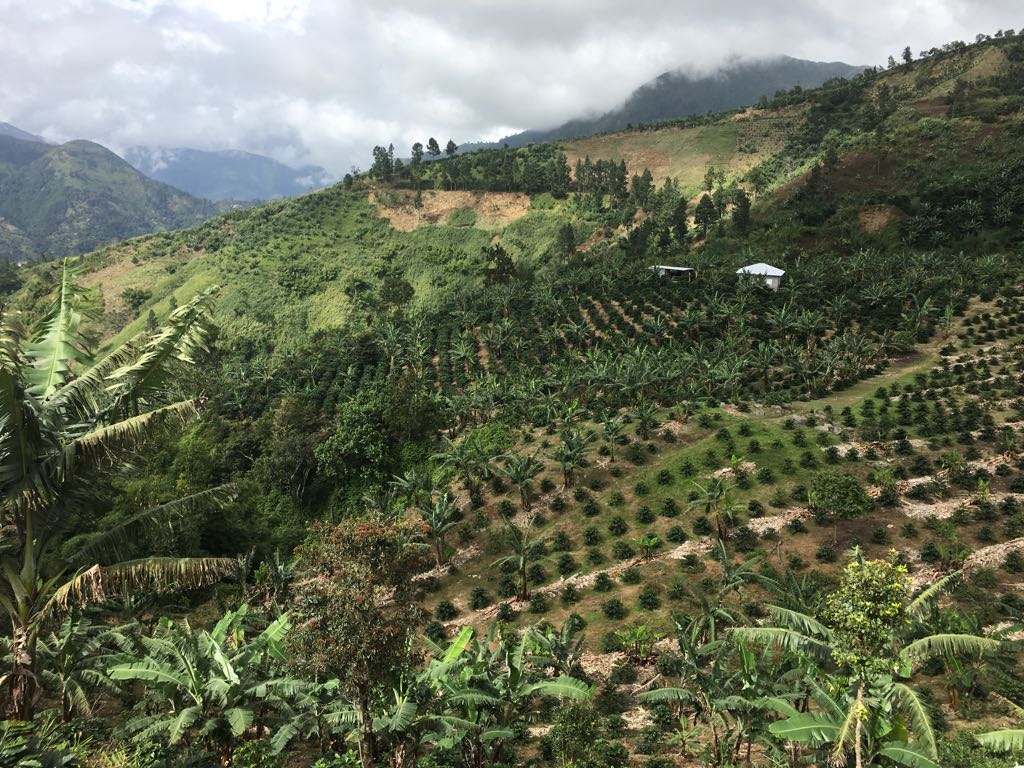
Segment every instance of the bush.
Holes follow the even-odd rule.
[[[656,585],[646,585],[640,592],[638,599],[638,604],[643,610],[652,611],[660,609],[661,603],[660,591]]]
[[[516,612],[510,603],[501,603],[498,608],[496,617],[499,622],[512,622],[516,617]]]
[[[674,518],[678,516],[679,512],[678,506],[674,498],[668,497],[663,500],[659,513],[662,517],[669,518]]]
[[[639,524],[650,524],[654,522],[655,518],[654,512],[647,506],[641,506],[637,511],[635,518]]]
[[[470,610],[480,610],[491,605],[492,601],[485,587],[477,586],[471,592],[469,603]]]
[[[676,525],[670,528],[666,534],[666,538],[670,543],[677,544],[683,544],[688,540],[688,536],[682,526]]]
[[[700,515],[693,521],[693,531],[695,535],[700,536],[710,535],[713,531],[713,527],[709,518],[705,515]]]
[[[611,535],[616,536],[621,536],[627,533],[629,529],[628,525],[622,516],[616,516],[608,523],[608,530]]]
[[[642,579],[642,575],[640,569],[635,567],[631,567],[624,570],[621,575],[620,578],[623,584],[634,585],[641,583]]]
[[[600,572],[595,576],[594,589],[596,592],[603,593],[611,591],[616,586],[607,572]]]
[[[560,598],[563,604],[568,605],[572,605],[579,601],[580,597],[579,589],[572,582],[565,584],[561,591]]]
[[[614,543],[612,550],[612,556],[619,560],[626,560],[634,557],[635,553],[632,547],[628,542],[620,540]]]
[[[673,477],[671,473],[668,469],[661,469],[656,476],[656,481],[658,485],[665,486],[671,485],[673,481]]]
[[[459,615],[459,611],[452,601],[448,600],[442,600],[437,605],[435,609],[435,617],[442,622],[451,620],[455,618]]]
[[[536,592],[531,597],[529,605],[529,611],[534,614],[539,614],[546,613],[550,608],[550,603],[548,598],[544,593]]]
[[[624,619],[628,614],[628,610],[619,598],[613,598],[602,603],[602,611],[605,617],[615,620],[619,620]]]
[[[874,504],[858,478],[846,473],[830,470],[817,473],[813,478],[808,496],[815,511],[821,511],[835,519],[852,519],[866,514]]]
[[[562,576],[568,576],[573,573],[578,569],[578,565],[574,558],[569,553],[564,553],[559,557],[557,564],[557,571]]]

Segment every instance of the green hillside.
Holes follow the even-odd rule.
[[[934,49],[925,59],[781,94],[753,107],[570,141],[430,157],[377,146],[372,169],[326,190],[216,217],[194,228],[119,241],[74,261],[23,268],[6,300],[0,403],[0,473],[9,536],[0,586],[12,627],[11,712],[38,725],[8,725],[0,749],[54,749],[87,765],[310,766],[627,766],[995,768],[1024,761],[1022,649],[1024,514],[1024,37],[1012,34]],[[736,269],[760,261],[785,270],[777,292]],[[693,266],[694,281],[658,278],[651,265]],[[24,661],[30,645],[28,626],[45,629],[36,660]],[[69,677],[88,695],[62,697]],[[68,722],[45,731],[43,710]],[[67,162],[46,152],[28,164]]]
[[[150,232],[192,226],[218,213],[214,205],[147,178],[102,146],[87,141],[74,141],[57,147],[0,135],[0,219],[5,223],[0,232],[0,256],[10,261],[64,256],[87,252],[110,242]]]

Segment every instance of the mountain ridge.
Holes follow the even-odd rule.
[[[0,257],[9,261],[23,261],[46,256],[59,257],[89,251],[110,242],[153,232],[196,225],[221,211],[216,205],[144,176],[110,150],[94,142],[81,139],[54,146],[0,135]]]
[[[185,147],[178,148],[134,146],[124,151],[123,158],[145,175],[199,197],[216,201],[236,200],[249,202],[289,197],[327,186],[334,180],[323,167],[311,165],[292,167],[265,156],[238,149],[214,150],[202,150]]]
[[[755,104],[760,99],[793,87],[814,88],[835,77],[847,77],[862,71],[865,67],[837,61],[820,62],[780,55],[757,59],[736,59],[706,75],[690,75],[680,69],[668,70],[637,87],[621,105],[604,113],[574,118],[550,129],[529,129],[492,142],[466,144],[466,150],[505,146],[517,147],[535,143],[585,137],[601,133],[623,130],[642,124],[678,119],[709,112],[718,112]]]

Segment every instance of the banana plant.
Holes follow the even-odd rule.
[[[196,630],[186,621],[178,622],[162,619],[155,635],[141,638],[142,654],[122,654],[107,672],[111,680],[139,682],[147,692],[150,703],[146,714],[129,722],[127,729],[140,742],[162,737],[170,745],[198,745],[217,750],[225,760],[230,760],[234,747],[250,731],[257,737],[265,736],[275,722],[292,714],[291,702],[304,688],[303,681],[280,674],[276,665],[287,661],[283,641],[290,627],[287,614],[282,615],[250,640],[246,636],[247,605],[228,613],[210,630]]]
[[[90,341],[83,324],[93,316],[91,294],[75,285],[77,270],[69,259],[63,263],[57,295],[46,312],[29,330],[9,315],[0,315],[0,528],[0,605],[9,616],[12,666],[0,678],[8,715],[29,721],[39,696],[38,639],[47,621],[56,621],[70,609],[98,603],[117,592],[199,587],[237,573],[234,559],[153,557],[118,560],[149,526],[167,523],[185,512],[221,503],[228,493],[223,489],[207,491],[142,511],[77,548],[64,548],[73,519],[88,512],[89,483],[118,467],[140,447],[153,432],[196,415],[202,400],[165,401],[177,378],[208,349],[213,330],[209,316],[216,289],[211,289],[174,311],[160,329],[140,333],[96,362],[88,352]]]

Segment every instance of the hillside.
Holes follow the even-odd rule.
[[[7,387],[8,412],[47,418],[9,420],[0,434],[0,463],[38,449],[42,476],[58,487],[67,471],[91,470],[101,443],[119,458],[92,495],[64,508],[48,561],[63,569],[79,550],[103,558],[59,596],[72,600],[84,583],[96,596],[94,646],[75,657],[71,621],[41,642],[40,667],[69,657],[109,676],[77,675],[105,728],[78,750],[121,764],[183,758],[204,768],[225,764],[274,768],[556,766],[671,768],[807,765],[877,768],[1003,768],[1023,760],[1024,541],[1024,35],[935,48],[924,60],[775,94],[758,105],[591,137],[404,163],[378,146],[372,170],[321,191],[223,215],[190,229],[119,241],[76,260],[22,269],[4,310],[50,321],[7,366],[38,387]],[[762,260],[784,270],[778,291],[736,270]],[[44,676],[38,708],[62,706],[60,678]],[[694,281],[662,279],[650,266],[693,266]],[[53,344],[55,318],[64,318],[76,345]],[[89,376],[79,358],[96,345],[100,362]],[[68,703],[71,733],[86,717]]]
[[[864,68],[839,62],[816,62],[780,56],[763,60],[730,62],[709,75],[691,75],[681,71],[669,71],[638,87],[622,105],[602,115],[571,120],[553,129],[526,131],[506,137],[493,144],[517,147],[535,143],[583,137],[711,112],[720,112],[754,104],[763,98],[769,98],[779,91],[799,87],[809,89],[816,88],[829,79],[850,77]]]
[[[146,175],[197,197],[217,201],[263,201],[293,196],[326,186],[329,182],[329,176],[323,168],[316,166],[290,167],[265,156],[236,150],[208,151],[186,148],[154,148],[137,146],[128,149],[123,155],[127,162]]]
[[[110,242],[150,232],[191,226],[218,213],[215,205],[145,177],[107,149],[91,142],[77,141],[55,146],[0,135],[0,258],[10,261],[27,260],[43,256],[50,258],[86,252]]]

